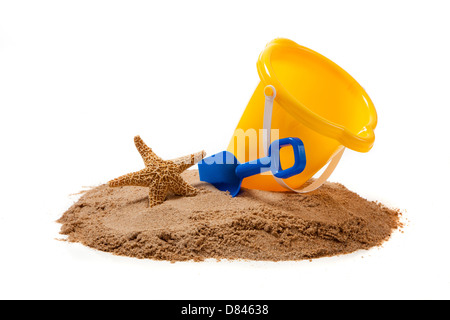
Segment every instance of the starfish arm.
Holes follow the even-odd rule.
[[[159,161],[164,161],[154,153],[151,148],[147,146],[140,136],[136,136],[134,139],[135,145],[137,149],[141,155],[144,161],[146,167],[153,163]]]
[[[179,170],[180,173],[184,171],[194,165],[201,160],[206,156],[206,152],[205,151],[201,151],[193,154],[171,160],[170,161],[174,163],[178,166]]]
[[[184,196],[194,196],[198,194],[199,193],[198,189],[195,188],[189,184],[185,181],[184,181],[182,177],[178,175],[171,177],[170,186],[171,191],[177,195]]]
[[[154,180],[150,186],[149,187],[149,207],[151,207],[155,206],[164,202],[167,196],[168,190],[169,189],[167,185],[160,182],[160,180]]]
[[[110,187],[132,186],[141,186],[143,187],[148,186],[147,178],[145,174],[143,174],[142,170],[140,171],[131,173],[124,175],[112,180],[108,183]]]

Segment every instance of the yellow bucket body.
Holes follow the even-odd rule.
[[[269,43],[259,57],[257,64],[260,81],[239,122],[228,148],[237,158],[242,163],[254,160],[261,156],[262,148],[262,135],[258,134],[263,127],[265,97],[264,92],[266,86],[271,85],[276,88],[276,96],[273,104],[272,129],[278,129],[279,136],[271,135],[271,141],[287,137],[298,137],[304,142],[307,160],[305,169],[301,174],[284,180],[292,188],[299,188],[329,162],[332,157],[343,147],[362,152],[369,152],[374,142],[374,132],[377,122],[376,110],[371,100],[363,88],[345,71],[330,60],[320,54],[287,39],[276,39]],[[242,186],[246,188],[275,191],[284,191],[271,174],[260,174],[244,179]],[[288,169],[294,162],[293,155],[288,150],[282,149],[280,154],[282,167]],[[238,141],[243,133],[247,136],[244,143]],[[250,139],[257,142],[249,143]]]

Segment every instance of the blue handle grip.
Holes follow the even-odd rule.
[[[301,139],[292,137],[291,137],[278,140],[272,143],[269,148],[269,154],[271,157],[271,169],[274,176],[278,178],[285,179],[301,173],[305,169],[306,165],[306,157],[304,145]],[[294,156],[295,162],[293,166],[287,169],[283,170],[281,165],[279,152],[281,148],[291,145],[293,149]],[[272,152],[272,148],[277,148]],[[277,147],[276,144],[278,144],[278,149]]]
[[[238,177],[242,179],[247,177],[271,170],[274,176],[278,178],[285,179],[301,173],[305,169],[306,163],[306,156],[303,142],[298,138],[289,137],[274,141],[270,146],[268,152],[268,156],[257,160],[238,165],[236,168],[235,172]],[[280,157],[280,149],[289,145],[293,147],[295,162],[293,166],[287,169],[283,170],[281,166]]]

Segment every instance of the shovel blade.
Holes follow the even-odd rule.
[[[200,180],[207,182],[213,185],[218,189],[222,191],[227,191],[234,197],[239,193],[242,181],[235,173],[236,167],[240,164],[234,156],[233,154],[227,151],[224,151],[204,159],[198,163],[198,165]]]

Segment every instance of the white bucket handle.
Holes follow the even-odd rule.
[[[275,180],[283,187],[291,191],[298,193],[307,193],[315,190],[325,183],[335,169],[341,158],[345,150],[343,145],[331,158],[329,162],[327,167],[321,175],[312,183],[303,188],[298,189],[294,189],[287,185],[283,179],[278,178],[274,176]],[[271,142],[271,136],[270,138],[272,116],[273,104],[274,100],[276,96],[276,90],[273,85],[266,86],[264,91],[265,99],[264,115],[263,128],[263,140],[264,150],[267,157],[269,147]],[[273,93],[271,96],[266,94],[267,88],[271,88]]]

